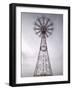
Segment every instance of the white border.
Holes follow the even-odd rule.
[[[68,79],[68,11],[67,10],[59,9],[50,9],[46,8],[48,9],[43,8],[39,8],[25,7],[18,7],[17,5],[16,10],[16,84],[29,83],[43,82],[47,82],[60,81],[67,81]],[[51,76],[47,77],[49,76],[45,77],[29,77],[21,78],[21,43],[20,45],[21,39],[21,12],[29,12],[33,13],[31,12],[36,13],[43,13],[58,14],[63,14],[63,75],[61,76]]]

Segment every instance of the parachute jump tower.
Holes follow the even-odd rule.
[[[34,30],[37,35],[41,38],[40,48],[37,61],[34,73],[34,76],[52,76],[53,75],[51,66],[49,57],[48,52],[48,50],[46,40],[50,35],[52,35],[53,28],[53,24],[50,19],[50,18],[43,16],[39,17],[38,17],[35,22],[34,25]]]

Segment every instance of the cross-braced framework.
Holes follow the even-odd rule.
[[[40,50],[39,51],[38,58],[35,69],[34,74],[34,76],[52,76],[53,75],[52,71],[49,57],[48,52],[46,40],[47,36],[48,37],[52,34],[53,28],[53,24],[50,19],[50,18],[43,16],[39,17],[38,17],[34,24],[34,30],[37,35],[39,35],[40,38],[41,36]]]

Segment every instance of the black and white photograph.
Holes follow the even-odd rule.
[[[9,85],[12,86],[19,86],[38,85],[53,84],[70,83],[70,47],[69,49],[70,41],[70,7],[65,6],[61,6],[43,5],[25,4],[10,4],[10,71],[9,73],[10,81]]]
[[[21,23],[22,27],[21,25],[22,33],[21,31],[22,35],[21,34],[22,38],[22,44],[21,42],[22,48],[22,57],[21,70],[22,68],[21,76],[24,77],[42,76],[50,76],[59,75],[63,75],[63,15],[61,14],[48,14],[27,13],[22,12],[21,15]]]

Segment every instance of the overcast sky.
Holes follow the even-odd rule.
[[[22,63],[21,70],[22,68],[21,72],[22,70],[21,75],[22,77],[29,76],[33,76],[36,64],[39,51],[40,46],[41,38],[36,35],[34,29],[33,31],[34,25],[35,20],[36,22],[37,17],[45,16],[51,19],[51,20],[54,24],[54,30],[51,36],[49,38],[48,37],[46,41],[47,41],[48,54],[49,54],[50,61],[53,73],[53,75],[62,75],[63,71],[63,15],[61,14],[46,14],[30,13],[26,13],[22,12],[21,15],[21,24],[22,28],[21,26],[22,36],[22,45],[21,43],[22,47]]]

